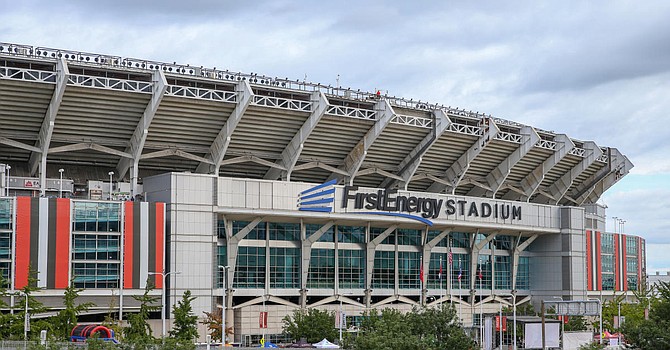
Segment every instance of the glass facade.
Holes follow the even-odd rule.
[[[470,289],[470,264],[471,256],[468,254],[453,254],[453,260],[454,262],[452,268],[452,288],[463,289]]]
[[[420,288],[421,283],[420,278],[420,265],[421,261],[419,252],[398,252],[398,267],[399,289],[411,289]],[[424,282],[426,277],[424,273]]]
[[[517,268],[516,287],[517,290],[530,290],[530,257],[519,256],[519,259]]]
[[[78,288],[118,288],[120,283],[121,227],[121,202],[73,202],[72,251],[72,272],[74,286]]]
[[[637,256],[638,252],[637,251],[637,237],[628,237],[627,235],[626,240],[626,255],[630,256],[632,255]]]
[[[365,255],[363,250],[338,250],[339,278],[339,288],[365,288]]]
[[[416,246],[421,245],[421,231],[412,229],[397,229],[396,232],[398,245],[411,245]]]
[[[478,258],[478,262],[476,274],[475,287],[477,289],[486,289],[490,290],[492,286],[492,278],[491,259],[491,255],[480,254]]]
[[[269,223],[269,240],[295,241],[300,241],[300,224],[296,223]]]
[[[628,290],[638,290],[638,280],[637,276],[633,275],[628,275],[627,278],[627,286]]]
[[[512,289],[511,282],[511,256],[495,256],[495,289]]]
[[[12,209],[13,202],[13,198],[0,198],[0,230],[11,230],[13,222],[13,207]]]
[[[234,288],[264,288],[265,284],[265,260],[266,256],[265,251],[266,247],[238,247],[237,262],[233,284]]]
[[[311,254],[308,277],[307,284],[307,288],[334,288],[335,274],[335,268],[334,249],[312,249]]]
[[[375,251],[375,255],[372,279],[372,288],[383,289],[393,289],[395,284],[395,251]]]
[[[387,228],[384,228],[370,227],[370,239],[371,241],[382,234],[386,229]],[[395,244],[395,235],[396,234],[392,233],[382,241],[381,244]]]
[[[614,236],[611,234],[606,233],[602,233],[601,236],[601,253],[604,254],[613,254],[614,252]]]
[[[260,222],[243,238],[250,240],[266,240],[266,226],[264,222]],[[251,222],[243,221],[233,221],[233,235],[237,234]]]
[[[337,226],[338,234],[338,242],[347,243],[365,243],[365,235],[366,227],[362,226]]]
[[[300,288],[300,252],[299,248],[278,248],[270,247],[270,288]]]
[[[319,239],[318,242],[334,242],[334,230],[335,226],[333,225],[326,230]],[[323,225],[319,224],[305,224],[306,236],[306,238],[308,238],[313,234],[322,228]]]
[[[470,235],[466,233],[458,232],[452,232],[451,234],[450,232],[451,240],[451,246],[454,247],[465,248],[469,248],[470,246]]]
[[[219,266],[227,266],[227,250],[225,245],[221,245],[217,247],[217,266],[215,266],[216,270],[217,270],[216,275],[216,288],[223,288],[223,283],[224,273]],[[229,273],[231,272],[229,269]]]
[[[447,261],[448,253],[432,253],[429,266],[429,272],[427,275],[427,288],[443,289],[447,289],[447,267],[448,263]],[[440,270],[442,271],[441,276],[440,275]]]
[[[0,198],[0,276],[3,283],[0,288],[5,287],[5,288],[10,286],[11,278],[11,264],[13,245],[12,237],[13,237],[12,231],[13,227],[13,198]]]

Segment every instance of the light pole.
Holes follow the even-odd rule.
[[[600,334],[599,339],[599,344],[602,344],[603,342],[603,338],[602,331],[603,333],[602,326],[602,302],[600,299],[594,298],[590,298],[589,301],[594,301],[598,302],[599,308],[599,330]]]
[[[162,338],[165,338],[166,332],[166,295],[165,291],[166,279],[170,274],[179,274],[182,272],[178,271],[167,272],[163,271],[164,272],[148,272],[149,275],[160,275],[162,278],[162,305],[161,315],[162,323]]]
[[[498,293],[499,296],[512,296],[513,308],[513,349],[516,350],[516,344],[517,346],[516,339],[516,325],[517,327],[516,318],[516,290],[512,290],[511,293]],[[501,322],[500,329],[502,330],[502,313],[500,316],[500,324]],[[501,333],[501,343],[500,347],[502,348],[502,331]],[[500,312],[502,312],[502,303],[500,306]]]
[[[226,315],[227,303],[226,299],[227,287],[227,276],[230,266],[218,265],[218,268],[222,270],[223,275],[222,292],[222,307],[221,330],[221,337],[222,347],[224,347],[226,342],[225,343],[226,333],[225,334],[226,326]]]
[[[110,202],[112,200],[112,196],[113,178],[114,173],[115,172],[111,171],[108,173],[110,180],[109,194],[109,198]]]
[[[9,193],[10,175],[11,166],[9,165],[6,166],[7,171],[6,188],[6,195],[9,196],[10,192]]]
[[[59,190],[59,198],[62,198],[62,191],[63,185],[62,187],[63,175],[64,169],[62,168],[58,170],[60,175]]]

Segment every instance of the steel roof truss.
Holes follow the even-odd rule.
[[[90,143],[79,143],[70,145],[62,146],[51,148],[48,151],[49,154],[68,152],[88,149],[95,150],[102,153],[110,154],[120,156],[120,157],[132,159],[134,157],[129,153],[123,152],[112,148],[89,142]]]
[[[608,169],[607,173],[603,174],[594,174],[578,188],[573,191],[573,196],[578,204],[578,205],[582,205],[585,203],[595,203],[603,193],[631,171],[633,165],[627,157],[622,154],[615,148],[610,148],[608,158],[612,166],[601,169]],[[588,188],[585,184],[588,184]]]
[[[17,141],[4,137],[0,137],[0,144],[4,144],[13,147],[26,150],[37,153],[41,153],[42,151],[40,148]]]
[[[315,162],[310,162],[299,165],[294,167],[292,171],[297,171],[310,169],[315,168],[319,168],[339,174],[344,176],[348,176],[348,173],[345,171],[334,167],[319,161],[313,161]]]
[[[251,162],[270,167],[280,169],[278,170],[286,171],[286,168],[280,165],[251,155],[242,156],[225,160],[220,163],[221,166],[239,163]]]
[[[523,179],[520,183],[521,188],[525,194],[519,197],[509,192],[502,198],[506,199],[524,199],[529,200],[532,196],[539,188],[547,173],[565,157],[575,146],[571,139],[566,134],[559,134],[554,137],[555,149],[554,154],[548,158]]]
[[[222,162],[224,158],[233,133],[250,104],[254,94],[248,82],[246,80],[238,82],[235,89],[238,96],[236,106],[212,144],[208,153],[205,157],[214,163],[201,162],[197,167],[196,172],[201,173],[212,173],[218,176]]]
[[[454,194],[457,188],[465,176],[472,162],[496,136],[499,130],[492,118],[483,118],[482,121],[484,124],[481,129],[479,139],[446,170],[445,174],[442,178],[448,181],[451,185],[452,194]],[[435,181],[428,189],[427,192],[442,192],[446,188],[444,184]]]
[[[491,198],[495,198],[496,194],[499,190],[511,172],[511,170],[534,146],[540,139],[540,138],[536,131],[531,126],[524,126],[520,131],[519,135],[520,137],[519,147],[486,176],[486,181],[490,189],[488,190]],[[471,196],[479,197],[485,194],[484,187],[480,186],[472,189],[467,195]]]
[[[209,164],[214,164],[211,160],[180,150],[176,148],[170,148],[170,149],[144,154],[140,156],[140,160],[163,157],[171,156],[175,156],[196,161],[203,162],[209,162]]]
[[[325,113],[328,107],[328,101],[324,93],[320,91],[316,91],[311,94],[312,111],[310,115],[283,151],[281,157],[276,163],[286,169],[286,180],[290,182],[290,177],[303,149],[304,142],[305,142],[317,125]],[[273,180],[277,179],[282,175],[278,168],[273,167],[265,174],[264,178]]]
[[[582,147],[585,151],[584,158],[568,172],[550,186],[548,190],[555,199],[555,203],[546,203],[549,204],[558,204],[563,197],[571,187],[575,179],[600,157],[603,153],[600,147],[591,141],[584,142]]]
[[[394,179],[400,181],[404,180],[403,179],[403,178],[397,175],[391,173],[382,169],[376,167],[365,169],[357,172],[356,176],[363,176],[371,174],[379,174],[388,178]]]
[[[364,160],[368,150],[390,122],[395,115],[393,108],[387,100],[381,100],[376,104],[375,108],[377,116],[377,120],[374,125],[358,143],[347,156],[344,161],[343,169],[348,173],[350,185],[353,185],[354,178]],[[334,178],[336,174],[331,174],[330,179]]]

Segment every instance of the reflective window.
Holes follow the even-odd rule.
[[[629,257],[630,256],[632,255],[637,256],[638,252],[637,251],[637,238],[635,237],[626,237],[626,253]]]
[[[638,259],[635,257],[628,257],[626,260],[626,269],[627,273],[637,273],[638,267]]]
[[[88,232],[120,232],[121,224],[120,225],[121,213],[121,203],[115,202],[82,202],[74,201],[74,212],[73,231]]]
[[[615,285],[614,274],[612,273],[602,273],[602,290],[614,290]]]
[[[347,243],[365,243],[365,235],[366,227],[362,226],[337,226],[338,234],[338,242]]]
[[[397,229],[397,239],[398,245],[411,245],[416,246],[421,245],[421,231],[414,229]]]
[[[530,290],[530,257],[520,256],[518,262],[516,284],[516,289],[521,290]]]
[[[236,264],[234,280],[233,284],[235,288],[264,288],[265,284],[265,247],[238,247],[237,264]]]
[[[483,241],[487,238],[488,234],[484,234],[480,233],[475,235],[475,243],[477,243],[477,244]],[[488,242],[487,244],[482,247],[482,249],[490,249],[491,247],[491,242]]]
[[[120,236],[116,235],[77,234],[74,234],[72,243],[73,255],[73,260],[119,260],[120,252],[119,244]]]
[[[460,232],[453,232],[451,233],[450,234],[452,247],[469,248],[470,246],[469,234]]]
[[[429,272],[427,278],[427,288],[443,289],[447,289],[447,279],[448,253],[432,253],[429,266]]]
[[[225,227],[225,220],[220,219],[218,220],[217,221],[217,237],[220,238],[226,238]]]
[[[335,272],[334,249],[312,249],[311,254],[309,271],[307,283],[307,288],[334,288]]]
[[[372,288],[387,289],[393,289],[395,282],[395,252],[391,251],[375,251],[375,255],[372,279]]]
[[[497,249],[504,250],[508,250],[512,249],[512,241],[513,237],[510,236],[498,235],[492,241],[493,246]]]
[[[11,270],[11,262],[9,261],[0,261],[0,273],[1,281],[4,283],[0,284],[0,288],[9,288],[11,284],[11,280],[10,276]]]
[[[10,232],[0,232],[0,259],[11,259],[12,251],[12,233]]]
[[[511,289],[511,256],[495,256],[495,289]]]
[[[614,272],[614,256],[612,255],[602,255],[601,260],[602,268],[602,272]]]
[[[13,211],[12,207],[13,201],[11,198],[0,198],[0,230],[6,229],[11,231],[12,227],[12,219]]]
[[[74,286],[78,288],[118,288],[120,276],[118,263],[100,263],[94,262],[80,263],[74,262],[73,266]]]
[[[365,278],[365,267],[364,250],[344,250],[340,249],[338,252],[339,258],[338,265],[339,263],[339,288],[364,288]]]
[[[334,242],[334,228],[335,226],[333,225],[326,230],[319,239],[318,242]],[[320,224],[305,224],[306,234],[306,238],[308,238],[313,234],[318,231],[324,226]]]
[[[492,274],[491,263],[491,259],[490,255],[486,255],[480,254],[478,258],[478,262],[477,269],[475,277],[475,289],[491,289],[492,279],[491,272]]]
[[[216,270],[217,268],[216,277],[216,288],[222,288],[223,284],[223,275],[224,273],[222,269],[217,266],[227,266],[227,250],[225,245],[218,245],[217,248],[217,263]],[[228,273],[231,273],[231,270],[229,269]]]
[[[398,266],[399,288],[402,289],[409,289],[420,288],[421,284],[420,275],[420,252],[398,252]],[[424,282],[426,277],[424,276]]]
[[[299,248],[278,248],[270,247],[270,288],[299,288],[300,284],[300,252]]]
[[[470,289],[470,254],[453,254],[452,277],[452,284],[453,288],[464,289]]]
[[[374,240],[374,239],[382,234],[388,228],[383,228],[371,227],[370,230],[370,240]],[[380,243],[383,244],[395,244],[395,232],[391,232],[388,237],[387,237]]]
[[[266,240],[266,226],[264,222],[260,222],[243,238],[250,240]],[[247,226],[251,222],[245,221],[233,221],[233,235],[237,234]]]
[[[606,233],[602,233],[601,236],[601,253],[604,254],[613,254],[614,252],[614,236],[611,234]]]
[[[628,290],[638,290],[638,280],[637,276],[632,275],[628,275],[627,278],[627,282]]]
[[[269,223],[269,239],[272,240],[295,241],[300,241],[300,223]]]
[[[442,230],[428,230],[427,235],[427,242],[430,242],[440,234],[442,233]],[[446,237],[440,240],[436,246],[441,247],[446,247],[447,245],[447,240],[450,236],[448,234]]]

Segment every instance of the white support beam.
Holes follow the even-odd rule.
[[[218,176],[222,162],[224,158],[231,140],[232,135],[251,102],[254,94],[247,80],[243,80],[238,83],[235,88],[237,95],[237,105],[218,134],[211,146],[208,153],[205,157],[213,162],[213,165],[206,162],[199,164],[196,170],[197,173],[206,173],[213,174]]]
[[[626,175],[627,175],[634,166],[627,157],[622,154],[615,148],[610,148],[610,150],[608,158],[611,165],[608,173],[601,177],[594,174],[592,182],[588,180],[584,182],[589,184],[587,188],[577,191],[573,195],[573,197],[579,206],[580,206],[586,203],[596,203],[602,194]]]
[[[29,161],[29,166],[30,174],[33,175],[37,172],[39,166],[40,188],[40,194],[44,195],[46,187],[46,174],[47,152],[50,146],[55,122],[62,100],[67,84],[69,73],[67,62],[63,58],[59,58],[56,63],[56,85],[40,129],[35,146],[41,151],[31,153]]]
[[[334,221],[329,221],[308,237],[302,237],[301,262],[302,273],[301,276],[301,288],[306,289],[309,273],[309,268],[311,256],[312,245],[320,239],[322,235],[330,229],[334,225]]]
[[[42,149],[40,149],[40,148],[17,141],[4,137],[0,137],[0,144],[4,144],[13,147],[30,151],[36,153],[42,153]]]
[[[479,253],[485,246],[497,236],[498,232],[493,232],[488,234],[485,239],[477,243],[476,241],[476,237],[479,233],[479,229],[477,231],[472,239],[471,248],[471,258],[470,281],[470,289],[474,290],[477,271]]]
[[[519,254],[527,248],[532,242],[536,240],[539,236],[538,234],[533,234],[535,235],[529,237],[527,240],[520,244],[516,243],[512,253],[513,258],[512,271],[512,290],[516,290],[516,283],[518,268]],[[521,237],[519,235],[519,242]]]
[[[232,220],[226,220],[226,230],[227,242],[226,246],[227,256],[227,265],[232,267],[236,266],[239,242],[255,228],[259,223],[263,221],[264,217],[257,217],[248,224],[242,229],[235,234],[233,232]],[[228,275],[228,282],[234,281],[234,277],[236,269],[232,268],[230,273]],[[229,286],[233,286],[230,283]]]
[[[205,162],[210,164],[214,164],[211,160],[180,150],[176,148],[169,148],[169,149],[148,153],[143,154],[140,156],[140,160],[144,160],[154,158],[164,157],[171,156],[175,156],[196,161],[201,162]]]
[[[344,160],[344,165],[339,169],[346,171],[349,177],[349,184],[353,185],[354,178],[364,160],[368,150],[390,122],[395,115],[393,108],[387,100],[380,100],[375,106],[377,120],[374,125],[350,152]],[[337,177],[335,172],[327,180],[331,180]]]
[[[558,204],[570,188],[576,178],[590,166],[603,154],[601,148],[591,141],[583,142],[583,148],[586,152],[582,160],[565,174],[550,186],[549,186],[548,191],[553,197],[555,201],[546,202],[546,204]]]
[[[318,124],[328,108],[329,103],[324,93],[320,91],[314,91],[311,96],[311,113],[310,115],[283,151],[281,157],[277,162],[280,168],[271,167],[265,175],[263,179],[278,180],[282,173],[280,169],[285,169],[286,175],[286,180],[290,181],[291,174],[302,152],[304,143]]]
[[[131,189],[133,197],[137,192],[137,182],[139,175],[139,163],[150,126],[167,88],[167,82],[164,74],[162,70],[155,70],[152,75],[152,96],[143,113],[131,137],[130,142],[125,152],[132,155],[132,159],[125,158],[121,158],[118,163],[116,169],[119,179],[123,179],[130,168],[131,171]]]
[[[486,181],[490,190],[486,191],[481,187],[476,187],[469,191],[468,196],[480,197],[484,195],[491,198],[495,198],[496,194],[501,188],[501,187],[511,172],[512,168],[527,154],[540,139],[540,137],[536,131],[531,126],[525,126],[519,131],[522,138],[521,145],[513,152],[486,176]]]
[[[326,164],[322,162],[318,161],[314,161],[316,162],[310,162],[295,166],[294,165],[293,172],[297,171],[310,169],[315,168],[319,168],[339,174],[344,176],[348,176],[348,173],[345,171]]]
[[[378,174],[390,179],[394,179],[400,181],[404,180],[400,176],[396,175],[382,169],[375,167],[371,168],[365,169],[364,170],[360,170],[356,173],[356,177],[361,176],[363,176],[373,174]]]
[[[449,127],[452,123],[448,116],[443,109],[437,109],[433,111],[434,120],[432,132],[425,136],[423,140],[417,144],[414,148],[401,162],[398,167],[400,170],[398,175],[401,179],[400,182],[406,191],[409,183],[413,178],[422,161],[422,157],[433,145]],[[390,178],[386,178],[380,187],[393,187],[397,182]]]
[[[367,243],[366,248],[366,279],[365,286],[367,290],[371,290],[372,286],[372,270],[374,266],[375,251],[378,245],[397,229],[398,225],[392,225],[384,231],[378,236],[374,239],[372,239]]]
[[[457,188],[466,174],[472,162],[487,146],[495,137],[499,131],[499,130],[492,118],[484,118],[483,120],[482,133],[478,140],[445,171],[445,175],[441,178],[447,180],[451,185],[451,193],[454,194]],[[441,192],[445,190],[447,186],[439,182],[435,182],[428,188],[427,192]]]
[[[85,150],[89,149],[104,153],[116,155],[124,158],[128,158],[132,159],[133,156],[131,154],[124,152],[108,147],[100,145],[95,143],[90,142],[88,143],[80,143],[69,145],[50,148],[48,151],[48,154],[76,151],[77,150]]]
[[[527,200],[533,196],[540,186],[545,177],[551,169],[559,163],[575,146],[571,139],[566,134],[559,134],[554,137],[555,146],[555,150],[552,156],[548,157],[541,165],[536,168],[520,182],[521,188],[525,194],[518,199],[523,199]],[[513,193],[508,192],[503,198],[513,200],[519,197]]]

